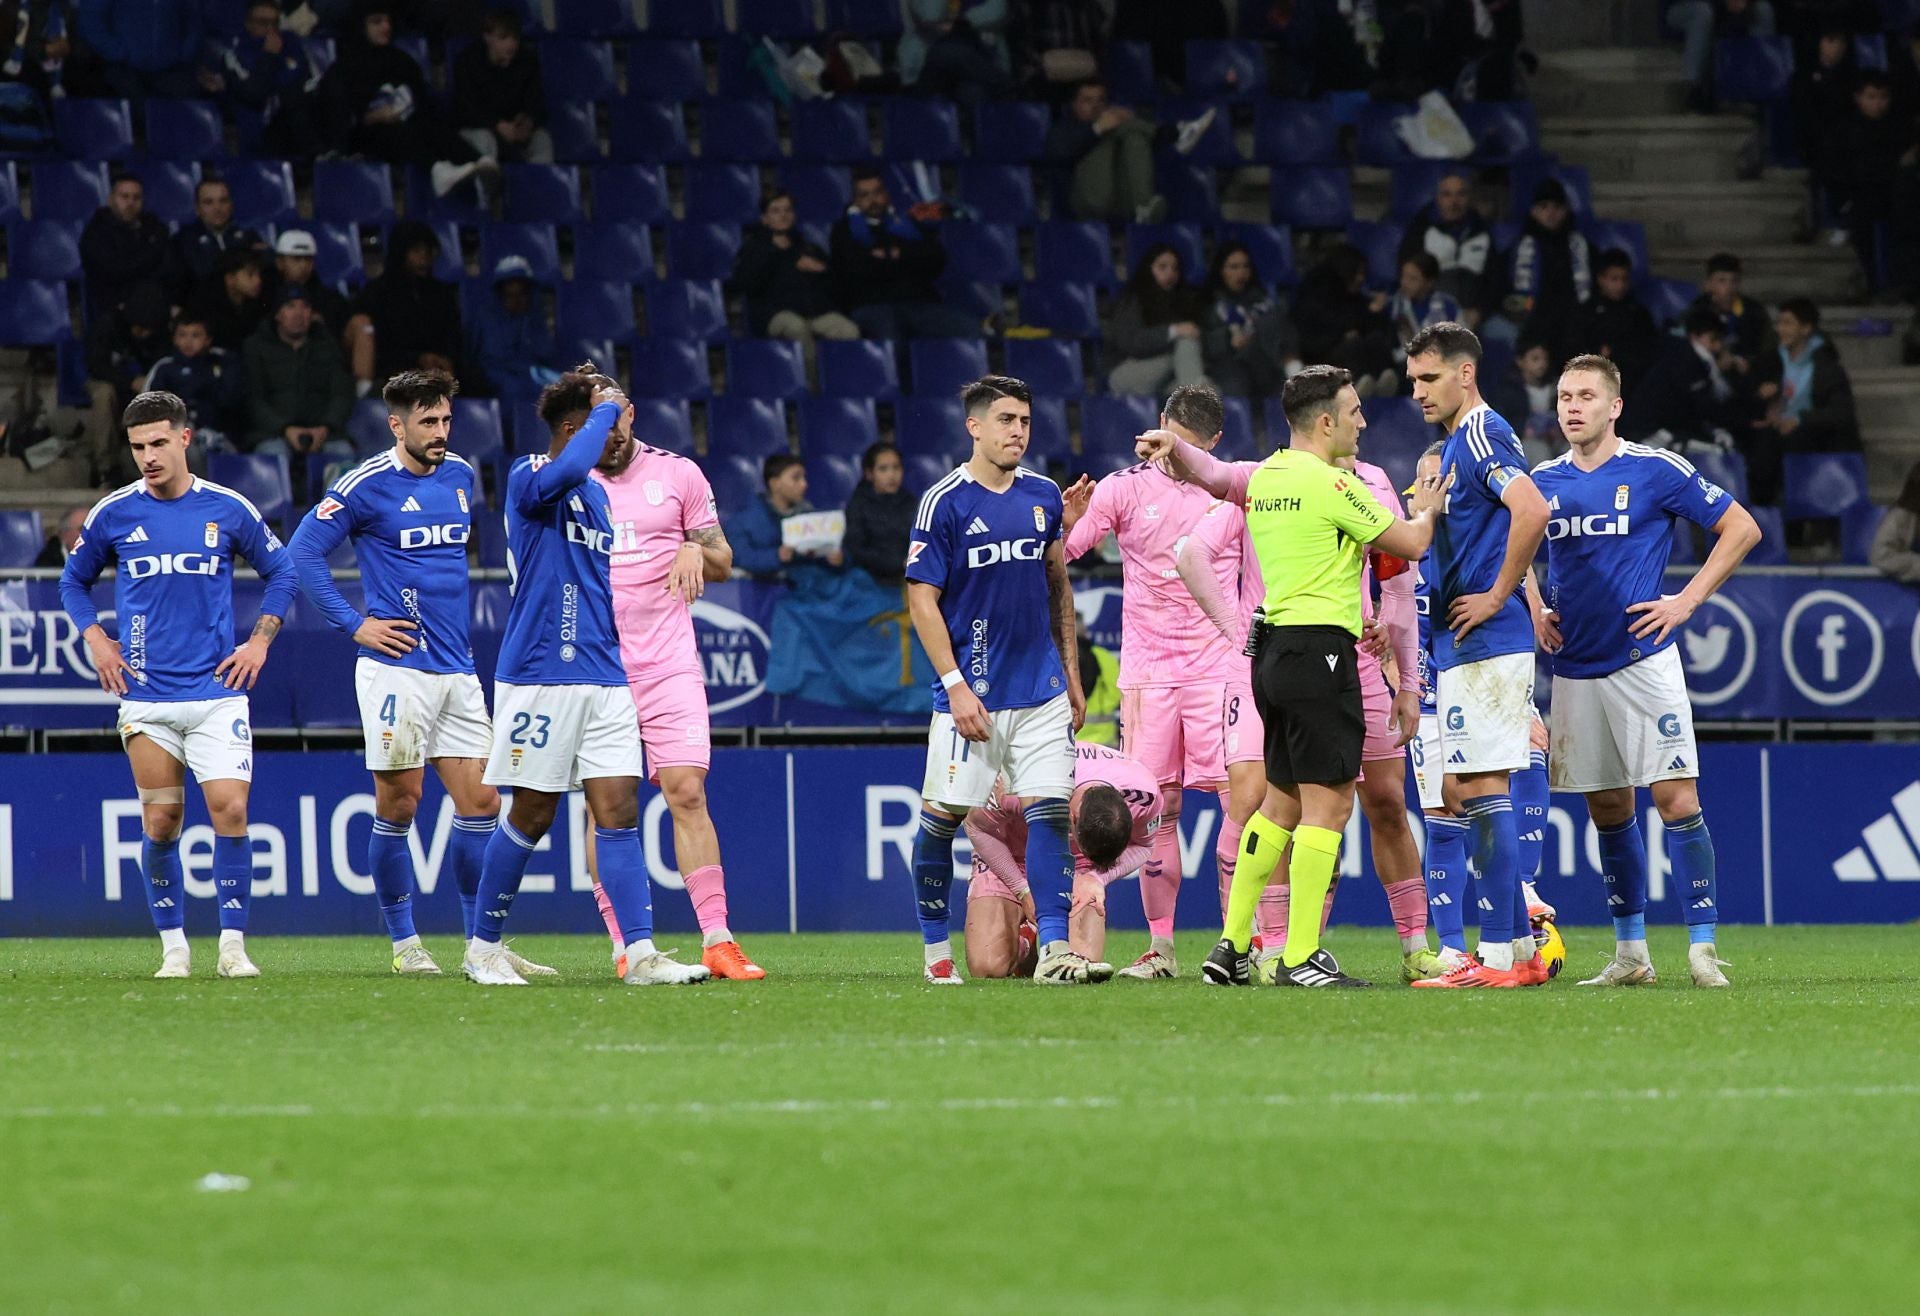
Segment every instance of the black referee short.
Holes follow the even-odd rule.
[[[1355,640],[1350,632],[1335,626],[1279,626],[1267,630],[1253,665],[1253,696],[1265,726],[1265,766],[1268,783],[1279,785],[1352,782],[1360,775],[1365,726]]]

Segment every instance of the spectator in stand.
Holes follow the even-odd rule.
[[[842,549],[846,562],[862,569],[883,584],[900,584],[904,579],[904,567],[919,497],[904,487],[904,466],[899,449],[891,442],[881,441],[869,445],[862,456],[863,479],[851,493],[845,511],[846,521]]]
[[[1756,501],[1769,505],[1779,499],[1782,483],[1784,453],[1860,452],[1862,444],[1851,381],[1834,345],[1819,330],[1819,308],[1808,298],[1791,298],[1782,303],[1776,318],[1778,346],[1753,364],[1757,396],[1767,410],[1739,439],[1747,459],[1750,485]]]
[[[255,0],[247,6],[242,34],[224,51],[217,71],[222,94],[230,104],[264,116],[266,141],[271,153],[298,158],[316,156],[324,149],[314,119],[313,85],[318,79],[301,36],[282,29],[279,7],[270,0]]]
[[[454,118],[462,137],[481,157],[548,164],[553,160],[553,143],[545,127],[546,103],[540,66],[533,50],[523,44],[521,15],[505,8],[488,13],[483,20],[480,41],[469,44],[453,64]]]
[[[193,447],[205,451],[233,451],[229,436],[233,434],[241,391],[241,364],[237,353],[231,356],[214,342],[205,317],[188,309],[175,318],[172,334],[172,353],[154,362],[144,388],[170,392],[180,397],[187,407],[188,421],[196,436]]]
[[[1489,272],[1493,248],[1492,227],[1473,205],[1471,185],[1465,173],[1449,173],[1438,181],[1434,199],[1421,207],[1411,219],[1398,252],[1402,262],[1421,251],[1433,254],[1439,266],[1437,286],[1462,306],[1462,323],[1477,327],[1490,305]]]
[[[1244,244],[1229,241],[1216,248],[1206,287],[1212,310],[1202,342],[1205,373],[1223,393],[1235,396],[1264,396],[1276,392],[1301,365],[1298,335],[1282,304],[1256,279],[1250,252]]]
[[[1870,278],[1876,274],[1875,230],[1891,217],[1895,180],[1903,159],[1914,149],[1913,123],[1897,120],[1891,113],[1891,89],[1885,73],[1868,69],[1857,76],[1850,106],[1830,124],[1813,170],[1841,227],[1831,230],[1828,239],[1836,245],[1850,240]]]
[[[848,340],[860,337],[859,326],[835,309],[833,287],[826,252],[797,229],[793,197],[777,190],[763,200],[760,223],[747,227],[737,259],[731,284],[745,298],[749,331],[756,335],[796,340],[803,346],[809,377],[814,377],[815,338]]]
[[[1295,299],[1294,320],[1299,332],[1303,360],[1337,365],[1354,373],[1356,390],[1361,397],[1392,396],[1399,390],[1400,376],[1393,367],[1397,352],[1404,351],[1384,313],[1389,299],[1385,292],[1369,294],[1366,289],[1367,268],[1364,254],[1344,241],[1328,248],[1302,281]]]
[[[313,310],[299,287],[283,287],[274,314],[245,345],[244,362],[248,393],[247,433],[243,444],[253,452],[288,456],[318,452],[351,457],[352,447],[346,436],[346,426],[354,396],[353,383],[338,346],[329,334],[313,333]]]
[[[1445,321],[1460,322],[1463,310],[1458,301],[1439,287],[1439,263],[1430,251],[1422,250],[1413,253],[1401,262],[1399,283],[1387,306],[1387,315],[1397,340],[1404,344],[1429,325]]]
[[[1682,323],[1686,338],[1670,342],[1628,400],[1620,421],[1623,434],[1662,447],[1683,448],[1690,445],[1708,445],[1730,450],[1742,412],[1741,401],[1728,370],[1729,359],[1721,316],[1696,304],[1685,313]]]
[[[1920,462],[1909,471],[1899,498],[1885,513],[1874,535],[1869,554],[1870,564],[1885,576],[1903,583],[1920,584]]]
[[[1744,299],[1741,290],[1743,273],[1741,260],[1731,253],[1719,252],[1709,258],[1703,291],[1689,307],[1710,311],[1721,320],[1723,341],[1728,360],[1727,365],[1735,374],[1743,388],[1751,363],[1775,347],[1774,332],[1767,309],[1761,303]]]
[[[287,229],[280,233],[275,243],[273,267],[266,273],[266,299],[269,306],[278,306],[280,290],[291,285],[304,291],[315,316],[328,331],[338,335],[345,329],[348,321],[346,300],[340,293],[320,281],[315,272],[317,245],[311,233],[301,229]]]
[[[1521,325],[1521,337],[1544,343],[1553,357],[1562,361],[1571,355],[1569,328],[1573,315],[1591,294],[1591,253],[1586,239],[1575,227],[1566,187],[1556,178],[1546,177],[1536,185],[1526,223],[1512,253],[1507,314]]]
[[[1129,282],[1114,301],[1103,326],[1108,386],[1115,393],[1157,395],[1171,382],[1179,386],[1208,384],[1205,366],[1205,338],[1213,323],[1208,294],[1185,281],[1180,254],[1171,244],[1161,243],[1148,247]]]
[[[267,251],[265,240],[254,230],[233,225],[233,198],[228,183],[216,176],[206,176],[197,184],[195,192],[195,218],[182,225],[173,236],[175,260],[180,279],[179,300],[185,300],[197,286],[214,274],[216,265],[222,255],[232,250],[263,254]]]
[[[41,3],[36,0],[8,0],[0,5],[0,33],[5,33],[6,46],[0,49],[0,83],[19,83],[33,90],[42,110],[50,114],[53,99],[68,94],[67,81],[74,51],[69,3]]]
[[[462,336],[456,288],[432,275],[440,243],[430,228],[414,220],[393,225],[385,269],[362,289],[351,309],[345,335],[357,391],[364,395],[377,379],[384,380],[405,370],[435,370],[459,376]]]
[[[1615,248],[1602,252],[1595,263],[1594,294],[1574,313],[1569,330],[1569,355],[1596,354],[1611,359],[1622,374],[1623,395],[1631,397],[1637,384],[1659,350],[1660,336],[1651,312],[1632,291],[1632,260],[1628,252]]]
[[[112,482],[116,474],[132,474],[131,456],[124,443],[116,442],[122,432],[118,419],[133,395],[145,389],[148,372],[167,350],[168,301],[158,282],[150,281],[136,284],[120,304],[95,314],[87,336],[89,416],[86,428],[92,445],[91,465],[94,484]]]
[[[209,89],[205,80],[212,76],[201,64],[205,34],[202,3],[194,0],[79,0],[75,35],[101,61],[102,75],[113,96],[139,101],[149,97],[194,98]]]
[[[886,185],[876,170],[865,168],[853,172],[853,204],[833,227],[830,238],[831,264],[840,300],[863,337],[879,339],[982,337],[982,323],[964,310],[944,304],[934,282],[947,262],[935,226],[894,210]]]
[[[1713,49],[1716,39],[1750,35],[1772,35],[1775,30],[1774,6],[1766,0],[1677,0],[1668,6],[1667,21],[1682,34],[1685,76],[1690,85],[1688,107],[1699,113],[1712,113],[1715,106],[1712,78]]]
[[[83,531],[85,521],[91,510],[87,505],[75,505],[67,508],[61,515],[54,533],[50,535],[33,565],[39,568],[62,568]]]
[[[1852,35],[1844,24],[1833,18],[1823,22],[1810,59],[1803,59],[1795,71],[1789,92],[1795,143],[1801,159],[1816,163],[1831,127],[1852,111],[1854,89],[1859,70],[1854,58]]]
[[[214,344],[237,355],[267,315],[268,305],[265,299],[261,257],[250,250],[235,249],[225,252],[219,257],[211,276],[200,284],[190,300],[191,307],[210,329]]]
[[[566,368],[544,308],[537,296],[530,265],[523,256],[509,255],[498,261],[492,273],[494,296],[481,302],[467,328],[467,359],[484,374],[487,388],[480,390],[510,401],[531,401]]]
[[[80,252],[85,278],[87,312],[91,320],[123,304],[137,287],[150,284],[163,293],[178,285],[177,266],[167,226],[144,208],[144,187],[138,178],[122,172],[113,177],[108,200],[87,222],[81,234]]]
[[[970,104],[1005,96],[1011,88],[1010,61],[1005,36],[1009,18],[1008,0],[905,0],[905,28],[896,48],[901,87]]]
[[[776,577],[791,566],[812,562],[838,568],[844,559],[839,549],[820,556],[797,553],[783,541],[782,523],[786,518],[815,510],[806,499],[807,483],[805,468],[798,458],[787,454],[769,455],[763,465],[764,492],[749,507],[729,517],[725,525],[728,542],[734,546],[734,567],[758,577]]]
[[[1521,441],[1530,465],[1549,459],[1567,448],[1557,421],[1557,384],[1560,372],[1545,343],[1524,340],[1518,344],[1514,358],[1505,371],[1484,384],[1484,397],[1490,407],[1507,421]]]
[[[1158,134],[1154,122],[1128,108],[1111,105],[1107,85],[1096,78],[1080,82],[1073,97],[1050,128],[1043,155],[1053,164],[1072,167],[1071,205],[1074,215],[1081,220],[1119,222],[1158,222],[1165,217],[1167,202],[1156,190],[1154,149]],[[1210,108],[1194,118],[1177,124],[1172,143],[1176,153],[1191,153],[1217,114]]]

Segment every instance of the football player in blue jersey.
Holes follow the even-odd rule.
[[[1426,419],[1448,430],[1440,462],[1453,484],[1432,543],[1429,588],[1431,635],[1442,758],[1448,800],[1469,818],[1478,859],[1481,933],[1477,959],[1415,987],[1469,988],[1544,985],[1549,973],[1535,950],[1520,885],[1518,828],[1511,797],[1511,775],[1528,767],[1534,710],[1534,633],[1522,586],[1547,524],[1547,505],[1529,478],[1519,442],[1510,425],[1482,401],[1478,387],[1480,341],[1466,326],[1445,320],[1424,329],[1407,344],[1407,370]]]
[[[996,802],[996,777],[1020,800],[1027,823],[1026,868],[1036,909],[1041,951],[1034,979],[1047,984],[1088,982],[1091,962],[1070,948],[1067,932],[1074,878],[1068,835],[1075,766],[1075,734],[1084,717],[1084,697],[1078,676],[1075,618],[1061,541],[1063,498],[1053,481],[1019,465],[1030,438],[1032,396],[1018,379],[990,375],[968,386],[963,395],[972,458],[927,490],[918,507],[905,566],[913,628],[940,679],[930,733],[913,871],[927,982],[940,985],[960,983],[948,934],[953,838],[968,810]]]
[[[109,494],[91,509],[58,584],[63,604],[83,635],[103,689],[120,697],[117,727],[130,762],[143,817],[142,865],[152,918],[164,950],[157,979],[190,976],[190,952],[184,929],[184,885],[179,845],[189,768],[201,788],[215,832],[212,861],[220,930],[217,974],[224,978],[258,977],[244,945],[253,870],[247,815],[253,753],[247,690],[252,689],[295,591],[292,559],[251,502],[235,491],[190,474],[187,454],[193,438],[184,402],[172,393],[149,391],[132,398],[122,420],[141,479]],[[232,585],[235,557],[244,557],[266,581],[259,617],[246,643],[233,645]],[[115,562],[116,639],[104,630],[89,592],[101,573]]]
[[[1584,985],[1629,986],[1656,981],[1646,941],[1647,852],[1636,816],[1635,788],[1649,786],[1664,829],[1675,884],[1685,905],[1691,978],[1700,987],[1728,986],[1716,949],[1717,899],[1714,852],[1697,793],[1699,763],[1683,669],[1674,641],[1692,614],[1722,586],[1762,536],[1752,514],[1676,453],[1621,440],[1614,428],[1622,409],[1619,369],[1605,356],[1577,356],[1567,363],[1558,382],[1557,411],[1571,451],[1534,469],[1533,478],[1548,502],[1548,575],[1544,595],[1529,583],[1540,645],[1553,657],[1550,778],[1554,788],[1584,793],[1599,840],[1601,865],[1616,933],[1616,956]],[[1662,592],[1676,519],[1706,527],[1715,540],[1706,560],[1678,593]]]
[[[637,828],[642,750],[616,631],[610,575],[613,533],[606,486],[588,477],[595,468],[618,472],[632,456],[632,406],[615,383],[589,363],[563,375],[540,395],[537,411],[551,434],[549,453],[516,459],[509,473],[505,498],[512,599],[496,670],[494,737],[483,781],[513,791],[512,805],[486,849],[475,921],[463,968],[469,978],[484,985],[526,985],[500,944],[506,921],[534,848],[550,829],[563,794],[581,788],[594,821],[600,883],[616,914],[627,955],[626,984],[640,985],[699,983],[711,975],[704,965],[680,965],[653,945],[650,889]]]
[[[483,494],[472,466],[448,447],[456,382],[441,371],[408,371],[390,378],[382,392],[395,445],[340,476],[298,527],[289,544],[303,589],[333,625],[359,643],[355,682],[368,766],[374,777],[375,813],[368,848],[369,867],[392,945],[392,969],[398,974],[437,975],[442,972],[417,935],[413,916],[414,864],[410,835],[423,789],[424,765],[431,762],[454,807],[446,851],[463,910],[464,940],[471,935],[481,862],[499,816],[499,794],[481,780],[492,733],[468,638],[470,609],[466,547]],[[327,556],[349,538],[355,547],[365,611],[346,600],[331,576]],[[550,975],[555,971],[502,948],[519,974]]]

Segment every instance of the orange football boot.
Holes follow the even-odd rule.
[[[702,955],[702,963],[715,978],[741,980],[761,980],[766,976],[764,969],[749,959],[736,941],[727,941],[704,948]]]
[[[1419,980],[1408,985],[1415,988],[1515,988],[1522,984],[1515,971],[1493,970],[1475,958],[1465,964],[1437,978]]]
[[[1551,977],[1544,959],[1540,954],[1536,953],[1530,960],[1524,963],[1516,963],[1513,971],[1517,986],[1526,987],[1542,986],[1548,983]]]

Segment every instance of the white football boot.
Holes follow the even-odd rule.
[[[524,977],[534,977],[559,976],[557,969],[530,961],[513,949],[510,944],[502,942],[501,949],[508,963],[516,972]]]
[[[431,955],[421,943],[414,941],[396,953],[392,960],[392,970],[395,974],[411,976],[442,976],[442,971]]]
[[[664,985],[686,985],[704,982],[710,979],[711,971],[703,964],[682,964],[671,958],[672,952],[655,951],[651,954],[628,957],[628,969],[622,980],[625,984],[633,986]]]
[[[156,979],[184,979],[190,977],[191,958],[189,948],[183,945],[164,951],[162,966],[152,975]]]
[[[220,945],[217,963],[217,975],[221,978],[236,979],[260,977],[260,969],[249,959],[243,942],[237,940]]]
[[[1729,980],[1721,971],[1721,967],[1732,967],[1726,962],[1718,959],[1714,943],[1698,943],[1690,945],[1688,954],[1689,966],[1693,983],[1696,987],[1709,988],[1725,988],[1730,986]]]
[[[469,943],[463,962],[463,971],[466,977],[477,984],[487,986],[522,986],[528,984],[513,967],[500,944],[475,940]]]
[[[1170,953],[1150,949],[1139,957],[1135,962],[1118,971],[1118,976],[1138,980],[1172,979],[1178,977],[1179,971],[1176,958]]]
[[[1044,945],[1034,973],[1034,981],[1050,985],[1079,985],[1089,981],[1089,961],[1083,956],[1073,951],[1065,941],[1055,941]]]
[[[1625,987],[1654,984],[1658,979],[1651,961],[1617,955],[1594,977],[1579,982],[1579,986]]]

